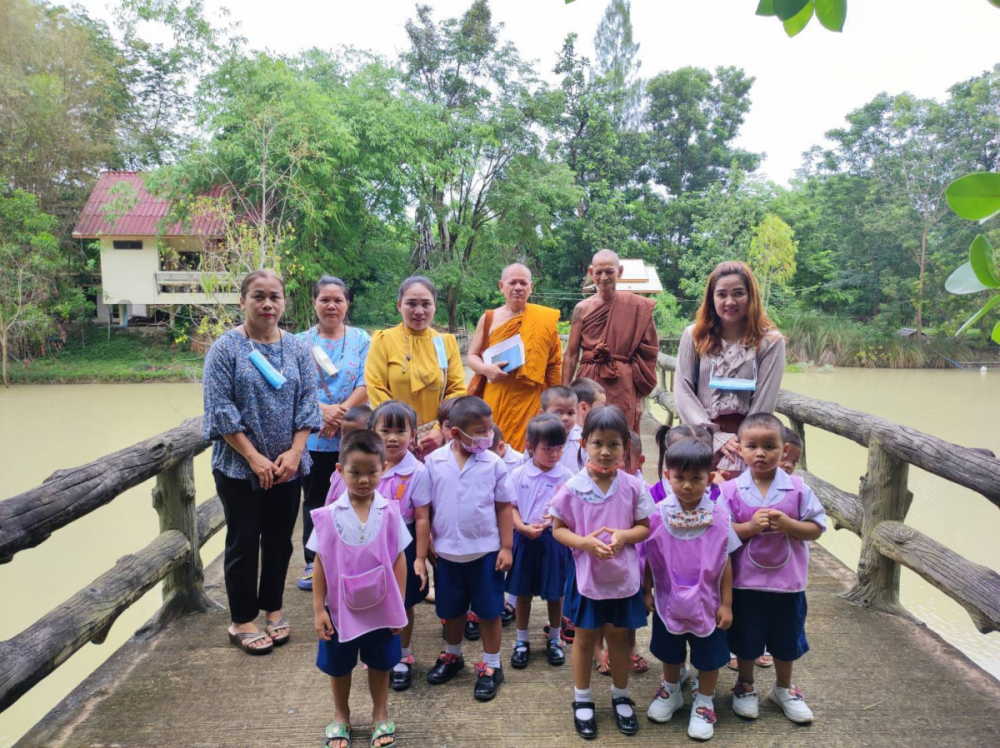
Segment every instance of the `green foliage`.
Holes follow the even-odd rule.
[[[953,211],[963,218],[983,222],[1000,213],[1000,173],[984,173],[980,172],[966,175],[957,179],[948,186],[946,196],[949,205]]]
[[[847,0],[760,0],[756,12],[757,16],[775,16],[781,21],[788,36],[793,37],[803,30],[815,13],[821,24],[830,31],[839,32],[843,30],[847,12]]]
[[[655,296],[654,320],[658,331],[661,337],[672,338],[679,338],[689,323],[688,317],[681,313],[677,298],[671,292],[663,292]]]
[[[765,309],[769,307],[772,293],[775,287],[784,288],[795,272],[797,246],[793,238],[793,231],[780,217],[768,213],[757,227],[750,244],[747,260],[758,280]]]

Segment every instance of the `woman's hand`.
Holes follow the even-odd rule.
[[[737,459],[742,459],[740,451],[739,442],[737,436],[733,435],[719,450],[723,456],[736,460]]]
[[[424,436],[420,438],[418,445],[421,454],[426,456],[444,444],[445,440],[443,432],[440,428],[434,428],[427,432]]]
[[[275,478],[278,472],[277,466],[257,451],[252,454],[247,456],[247,460],[250,467],[257,479],[262,490],[269,490],[274,484]]]
[[[294,478],[298,470],[302,454],[299,450],[293,448],[279,455],[274,464],[276,483],[284,483]]]
[[[343,417],[347,409],[340,403],[329,405],[320,403],[320,405],[323,421],[323,427],[320,432],[320,438],[330,439],[340,431],[342,425]]]

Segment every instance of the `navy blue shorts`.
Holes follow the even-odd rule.
[[[535,541],[515,531],[514,536],[512,567],[506,578],[505,588],[508,593],[520,596],[538,597],[546,601],[559,601],[563,596],[567,573],[567,563],[568,549],[553,538],[551,527],[546,529]]]
[[[700,671],[710,672],[720,668],[730,661],[730,653],[727,632],[717,628],[708,637],[699,637],[691,633],[681,634],[673,634],[667,630],[658,613],[654,612],[650,648],[651,653],[662,662],[668,664],[682,664],[686,661],[688,644],[690,647],[692,665]]]
[[[330,641],[319,639],[316,664],[321,671],[332,677],[341,677],[350,674],[357,665],[358,658],[372,670],[381,671],[390,671],[402,658],[400,634],[393,635],[388,628],[382,628],[367,633],[348,642],[341,643],[336,632]]]
[[[579,628],[588,629],[597,629],[609,624],[617,628],[636,629],[646,626],[648,622],[641,589],[632,596],[627,598],[597,600],[581,595],[575,583],[575,564],[570,564],[565,590],[564,607],[564,615]]]
[[[414,563],[416,559],[416,534],[415,523],[410,523],[407,527],[413,539],[411,543],[405,548],[404,553],[407,569],[407,578],[404,601],[404,607],[408,609],[423,601],[427,596],[429,589],[429,582],[421,592],[421,579],[414,571]]]
[[[733,624],[728,633],[729,649],[740,659],[751,660],[761,656],[766,649],[776,659],[784,661],[795,661],[804,655],[809,649],[804,626],[807,613],[806,592],[785,593],[738,589],[733,589]]]
[[[453,562],[438,556],[435,574],[435,605],[437,617],[448,620],[465,616],[470,609],[481,619],[488,621],[499,617],[503,609],[504,595],[504,573],[495,569],[498,553],[494,551],[476,560],[467,562]]]

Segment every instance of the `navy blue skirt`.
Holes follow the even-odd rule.
[[[415,522],[407,525],[407,527],[413,540],[404,550],[407,568],[407,579],[404,603],[404,607],[408,609],[423,601],[427,596],[429,589],[429,584],[420,591],[421,580],[414,570],[414,563],[416,559],[416,537]]]
[[[588,629],[597,629],[609,624],[617,628],[637,629],[646,626],[648,621],[641,589],[632,596],[627,598],[597,600],[581,595],[576,586],[575,563],[570,563],[565,587],[564,608],[564,615],[579,628]]]
[[[531,540],[515,530],[514,537],[512,567],[506,578],[505,588],[506,592],[519,596],[539,597],[546,601],[556,601],[562,598],[566,582],[569,550],[554,539],[551,528],[547,528],[537,539]]]

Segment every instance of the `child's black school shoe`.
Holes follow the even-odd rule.
[[[464,657],[442,652],[439,656],[435,665],[428,673],[426,677],[427,682],[432,685],[440,685],[448,682],[464,668]]]
[[[612,698],[613,710],[617,725],[620,732],[626,735],[633,735],[637,733],[638,729],[638,721],[635,710],[635,702],[627,697]],[[620,714],[616,708],[619,705],[629,705],[632,709],[632,714],[626,717]]]
[[[529,664],[530,656],[530,643],[516,640],[511,658],[511,665],[517,669],[523,669]]]
[[[390,681],[392,689],[396,691],[404,691],[410,688],[412,684],[412,672],[415,664],[415,660],[412,654],[401,659],[401,663],[406,666],[406,670],[401,672],[394,669],[390,671],[391,676]]]
[[[574,726],[578,735],[583,738],[589,740],[595,738],[597,734],[596,707],[595,702],[573,702],[572,705],[574,712]],[[593,716],[587,720],[581,719],[577,716],[577,710],[586,709],[591,710]]]
[[[481,636],[479,618],[476,614],[469,612],[467,615],[467,620],[465,625],[464,634],[465,638],[470,641],[478,641]]]
[[[510,603],[505,602],[503,611],[501,614],[501,619],[502,627],[507,627],[515,620],[516,614],[514,606],[510,605]]]
[[[546,655],[549,665],[559,666],[565,663],[565,653],[559,641],[555,639],[549,638],[546,645]]]
[[[477,681],[474,687],[474,698],[480,701],[488,701],[493,699],[496,695],[500,685],[504,680],[504,675],[502,667],[495,668],[493,674],[486,674],[487,666],[484,662],[480,662],[475,665],[475,671],[478,677]]]

